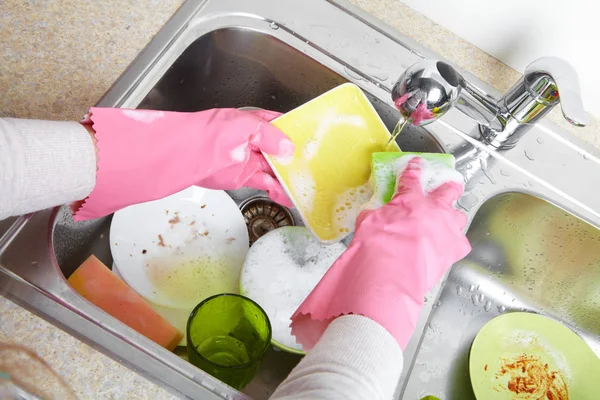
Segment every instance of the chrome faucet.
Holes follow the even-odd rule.
[[[428,60],[421,61],[408,68],[397,81],[392,90],[392,98],[401,115],[414,125],[421,126],[433,122],[454,106],[480,124],[481,140],[496,149],[503,150],[512,148],[527,131],[556,105],[560,103],[565,118],[573,125],[584,126],[588,123],[588,117],[582,104],[577,73],[566,61],[553,57],[544,57],[533,62],[527,67],[523,76],[503,97],[498,100],[488,95],[468,82],[450,65],[442,61]]]

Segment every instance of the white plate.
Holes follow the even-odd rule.
[[[257,240],[250,249],[241,272],[240,283],[241,293],[255,301],[265,310],[271,322],[273,344],[286,351],[303,354],[302,346],[296,343],[295,337],[291,334],[290,319],[293,314],[314,288],[334,262],[347,249],[341,242],[328,245],[322,244],[306,227],[286,226],[269,232]]]
[[[183,309],[161,306],[148,301],[148,303],[153,310],[181,332],[184,335],[178,345],[181,346],[186,346],[186,331],[187,321],[192,310],[193,309]],[[124,280],[115,263],[113,261],[112,271],[119,279]]]
[[[242,215],[234,201],[224,191],[214,191],[193,186],[180,192],[160,200],[131,206],[114,214],[110,232],[110,245],[114,261],[124,281],[147,300],[160,306],[189,310],[206,298],[215,294],[229,292],[237,293],[239,273],[249,247],[247,229]]]

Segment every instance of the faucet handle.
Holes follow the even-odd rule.
[[[538,100],[549,104],[553,104],[560,100],[563,115],[570,123],[576,126],[586,126],[589,122],[589,118],[583,107],[580,91],[580,87],[578,77],[574,68],[566,61],[556,57],[543,57],[534,61],[526,67],[524,74],[524,79],[531,94],[535,94]],[[547,79],[548,75],[551,79]]]

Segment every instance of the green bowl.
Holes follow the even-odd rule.
[[[542,365],[536,370],[541,371],[545,364],[544,376],[554,373],[561,378],[550,378],[554,384],[562,386],[565,381],[569,399],[597,399],[600,392],[600,360],[582,338],[564,325],[550,318],[537,314],[522,312],[513,312],[496,317],[485,325],[477,335],[472,344],[469,360],[469,368],[472,386],[477,400],[505,400],[514,394],[510,387],[512,370],[517,375],[530,365]],[[519,360],[516,364],[513,360]]]

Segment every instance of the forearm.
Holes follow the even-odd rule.
[[[271,398],[272,400],[339,399],[353,399],[388,400],[392,398],[402,370],[403,362],[402,351],[393,336],[380,325],[364,316],[350,315],[337,318],[331,323],[317,344],[283,382]]]
[[[0,118],[0,220],[10,216],[23,214],[83,199],[89,195],[95,185],[96,163],[95,147],[91,135],[91,128],[86,128],[76,122],[26,120],[7,118]]]

